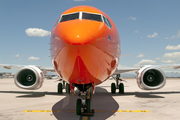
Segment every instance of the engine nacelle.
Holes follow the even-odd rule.
[[[42,86],[44,79],[44,75],[42,71],[37,67],[35,66],[26,66],[22,68],[21,68],[17,73],[14,79],[16,86],[21,87],[19,88],[33,90],[38,89]]]
[[[161,69],[154,66],[146,66],[142,68],[137,72],[137,78],[136,76],[137,82],[137,83],[139,87],[140,88],[144,90],[152,90],[159,89],[163,87],[164,87],[164,86],[166,82],[166,78],[163,71]]]

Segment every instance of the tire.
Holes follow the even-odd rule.
[[[81,115],[81,109],[82,103],[81,99],[77,99],[76,106],[76,113],[77,115]]]
[[[125,84],[121,83],[119,85],[119,92],[120,94],[124,94],[124,85]]]
[[[59,83],[58,86],[57,90],[58,88],[58,93],[61,94],[62,94],[62,83]]]
[[[88,96],[87,99],[91,99],[92,92],[92,88],[89,88],[88,93],[89,98]]]
[[[116,89],[115,83],[112,83],[111,86],[111,92],[113,95],[114,93],[115,95]]]
[[[66,93],[70,93],[70,86],[67,82],[66,85]]]
[[[91,101],[92,100],[88,99],[86,101],[86,109],[87,113],[90,113],[91,111]]]

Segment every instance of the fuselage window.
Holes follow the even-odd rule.
[[[82,18],[82,19],[86,19],[91,20],[102,22],[102,18],[101,15],[88,13],[83,13]]]
[[[112,40],[111,39],[111,36],[109,34],[108,36],[108,41]]]
[[[53,36],[53,40],[55,40],[55,33]]]
[[[79,19],[79,13],[72,13],[74,14],[62,15],[60,22],[69,21],[70,20]]]

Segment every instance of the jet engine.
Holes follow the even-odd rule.
[[[17,86],[23,89],[33,90],[38,89],[42,86],[44,79],[44,75],[43,73],[38,67],[34,66],[26,66],[22,68],[17,72],[17,73],[14,79],[16,86]]]
[[[140,88],[144,90],[152,90],[159,89],[163,87],[164,87],[164,86],[166,82],[166,78],[163,72],[160,68],[158,68],[155,66],[144,66],[146,67],[142,67],[137,73],[137,78],[136,76],[137,82],[137,83],[139,87]]]

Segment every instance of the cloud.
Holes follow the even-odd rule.
[[[171,64],[169,63],[176,63],[174,61],[170,60],[165,60],[167,61],[164,60],[160,62]]]
[[[16,54],[15,57],[20,57],[19,54]]]
[[[144,54],[143,53],[139,53],[139,55],[135,57],[144,57]]]
[[[165,39],[175,39],[177,37],[175,36],[171,36],[173,37],[168,38],[170,37],[165,37]]]
[[[139,31],[137,30],[135,30],[134,33],[139,33]]]
[[[174,52],[172,53],[165,53],[163,57],[169,59],[173,59],[180,58],[180,52]]]
[[[177,38],[179,38],[180,36],[180,30],[178,30]]]
[[[27,59],[29,60],[39,60],[39,58],[38,57],[34,57],[32,56]]]
[[[172,38],[168,38],[171,39],[175,39],[177,37],[175,36],[170,37]]]
[[[159,56],[158,58],[155,58],[155,60],[160,60]]]
[[[175,46],[171,46],[169,44],[166,48],[166,50],[180,50],[180,45]]]
[[[131,16],[129,19],[134,20],[136,20],[136,18]]]
[[[169,37],[165,37],[165,39],[172,39],[179,38],[180,36],[180,31],[179,29],[177,34],[178,35],[176,35]]]
[[[144,59],[142,60],[137,64],[139,65],[143,65],[156,64],[156,61]]]
[[[153,38],[158,36],[158,33],[154,32],[155,33],[151,35],[147,35],[148,38]]]
[[[29,36],[33,36],[44,37],[49,35],[52,33],[49,31],[37,28],[29,28],[25,30],[25,33]]]
[[[1,62],[2,62],[1,58],[0,61]]]
[[[143,37],[144,36],[139,37],[142,39]]]

